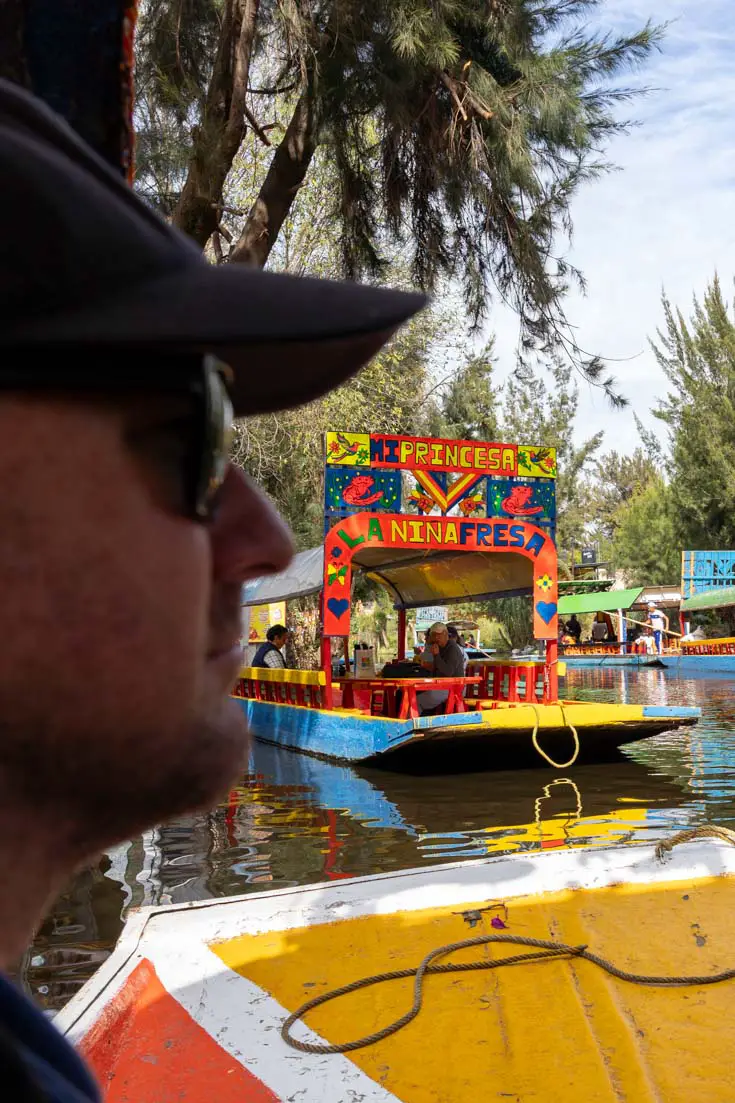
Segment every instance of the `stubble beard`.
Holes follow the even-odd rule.
[[[26,730],[0,728],[0,797],[21,828],[25,820],[28,831],[45,832],[62,852],[80,864],[98,855],[104,848],[129,839],[142,830],[189,811],[213,807],[246,768],[250,737],[239,705],[230,698],[223,698],[218,705],[194,711],[164,731],[158,726],[130,726],[125,730],[64,730],[52,722]]]

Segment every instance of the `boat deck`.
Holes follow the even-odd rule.
[[[526,1103],[688,1103],[692,1100],[725,1103],[732,1101],[731,1055],[735,1044],[735,981],[691,987],[640,987],[611,977],[587,961],[569,959],[425,979],[425,1007],[414,1021],[389,1038],[346,1055],[305,1054],[289,1047],[279,1034],[285,1017],[315,995],[378,972],[416,966],[427,951],[480,934],[512,934],[583,945],[626,970],[654,975],[709,975],[735,967],[730,924],[735,901],[735,848],[699,842],[678,847],[662,864],[648,847],[622,847],[514,856],[174,908],[152,909],[133,919],[115,955],[60,1016],[61,1023],[80,1044],[102,1078],[107,1103],[169,1103],[183,1099],[193,1103],[243,1103],[298,1099],[300,1103],[401,1100],[410,1103],[505,1099]],[[413,982],[409,979],[372,986],[317,1008],[292,1029],[296,1038],[318,1044],[346,1042],[382,1028],[410,1008]],[[457,952],[451,960],[496,960],[524,950],[496,944]]]

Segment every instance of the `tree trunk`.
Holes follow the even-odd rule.
[[[187,177],[173,216],[173,223],[196,241],[203,248],[217,228],[224,183],[246,132],[245,111],[251,56],[256,31],[260,0],[225,0],[218,48],[201,123],[194,135],[194,143]]]
[[[307,173],[316,149],[316,115],[313,91],[310,85],[300,96],[283,139],[275,152],[261,189],[250,211],[242,233],[229,255],[229,261],[264,266]]]

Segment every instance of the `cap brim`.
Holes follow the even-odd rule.
[[[177,268],[169,274],[116,292],[113,298],[92,299],[82,309],[38,317],[5,335],[4,343],[65,348],[91,345],[120,350],[150,349],[213,352],[231,365],[235,373],[234,402],[237,415],[262,413],[298,405],[318,397],[351,376],[373,357],[397,329],[427,303],[424,295],[354,284],[290,276],[238,265],[211,266],[197,261]]]

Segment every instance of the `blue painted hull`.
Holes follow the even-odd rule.
[[[651,655],[613,655],[568,656],[562,659],[570,669],[609,667],[623,667],[627,668],[652,667],[689,674],[730,673],[735,677],[735,655],[666,655],[658,657]]]
[[[257,740],[331,761],[372,764],[387,761],[392,767],[400,761],[423,765],[462,764],[469,769],[493,769],[540,764],[531,739],[533,720],[524,715],[517,724],[505,725],[486,720],[481,712],[398,720],[349,712],[313,709],[272,702],[236,698],[245,713],[251,732]],[[580,733],[580,762],[610,760],[621,746],[679,725],[696,722],[701,712],[698,708],[640,706],[639,715],[618,721],[614,705],[588,706],[603,715],[597,723],[592,712]],[[557,727],[544,727],[543,739],[546,752],[566,761],[572,741],[567,722]],[[574,710],[575,702],[565,706]]]
[[[429,731],[435,734],[445,734],[450,730],[457,735],[482,724],[482,713],[465,713],[458,716],[433,716],[402,720],[307,708],[239,698],[252,732],[259,740],[328,759],[351,762],[364,762],[415,742],[423,741]]]

